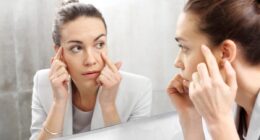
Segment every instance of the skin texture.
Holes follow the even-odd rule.
[[[107,57],[106,34],[106,30],[104,24],[100,19],[91,17],[79,17],[63,25],[61,29],[61,46],[55,46],[56,54],[52,59],[52,61],[49,76],[53,92],[54,99],[53,104],[45,122],[43,126],[52,132],[62,132],[64,116],[68,97],[68,83],[71,79],[74,83],[73,94],[73,104],[78,108],[84,111],[92,111],[95,106],[96,100],[99,100],[103,116],[105,126],[114,125],[120,123],[120,120],[115,103],[118,88],[121,81],[121,77],[119,70],[121,66],[121,62],[114,63]],[[39,139],[47,139],[55,137],[55,136],[49,134],[42,130],[39,135]],[[101,90],[99,96],[96,95],[99,88]]]

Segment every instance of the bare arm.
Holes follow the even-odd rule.
[[[47,117],[45,121],[42,125],[43,126],[39,134],[38,140],[44,140],[56,137],[61,136],[63,129],[64,116],[65,114],[67,101],[68,99],[68,87],[69,77],[70,77],[67,71],[65,63],[61,61],[62,53],[62,47],[60,47],[54,58],[54,60],[51,65],[51,68],[49,74],[49,78],[52,87],[54,100],[50,110]]]
[[[62,135],[63,127],[64,116],[66,108],[66,103],[64,102],[65,103],[60,102],[62,103],[53,103],[51,107],[50,111],[47,118],[44,123],[42,128],[39,134],[38,140],[46,140],[52,138],[58,137]],[[50,134],[48,131],[55,133],[58,133],[56,134]],[[47,132],[46,130],[47,128]]]

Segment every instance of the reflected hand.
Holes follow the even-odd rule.
[[[112,62],[104,53],[101,53],[101,56],[104,62],[105,62],[105,66],[101,72],[100,76],[97,78],[97,82],[100,86],[101,84],[101,92],[99,96],[100,104],[106,106],[112,105],[113,106],[115,105],[115,101],[117,94],[118,89],[121,81],[121,76],[119,72],[119,70],[122,64],[121,62],[118,62],[114,64]]]
[[[55,56],[52,61],[50,70],[49,75],[49,80],[50,80],[53,92],[54,100],[56,102],[66,102],[68,97],[68,83],[70,79],[70,76],[66,68],[67,67],[65,63],[62,60],[62,47],[60,47],[57,52]]]

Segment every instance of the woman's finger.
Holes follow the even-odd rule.
[[[185,93],[189,94],[189,86],[190,82],[186,80],[184,80],[182,81],[183,85],[183,88]]]
[[[205,63],[201,63],[199,64],[198,64],[197,68],[200,80],[201,83],[204,84],[209,84],[210,83],[210,79],[207,67]]]
[[[67,67],[64,63],[59,60],[54,60],[51,66],[50,70],[50,74],[48,75],[53,75],[57,70],[58,69],[61,67],[65,67],[66,68]]]
[[[224,63],[224,67],[226,75],[226,82],[228,86],[233,90],[231,91],[235,91],[237,90],[237,86],[236,73],[232,66],[231,65],[229,61],[225,61]]]
[[[117,72],[118,70],[116,66],[115,67],[115,63],[114,65],[111,60],[105,55],[107,54],[101,53],[101,56],[106,65],[114,72]]]
[[[175,89],[179,92],[177,93],[184,93],[184,91],[182,83],[183,80],[181,76],[179,74],[175,76],[171,81],[167,89],[168,90]]]
[[[220,80],[222,79],[219,69],[218,64],[215,57],[212,53],[210,49],[207,46],[203,45],[202,44],[201,49],[203,54],[205,58],[209,72],[209,73],[211,77],[212,78],[216,80]]]
[[[57,78],[58,77],[63,74],[67,74],[68,76],[68,74],[67,70],[63,67],[60,68],[60,70],[59,68],[55,74]]]
[[[107,77],[109,78],[107,79],[113,79],[114,75],[116,74],[114,73],[113,73],[111,69],[107,66],[105,66],[101,72],[101,74],[102,74]]]
[[[109,81],[111,80],[107,79],[107,77],[101,74],[99,77],[99,80],[102,86],[107,85],[111,82]]]
[[[192,79],[193,83],[198,84],[200,83],[200,78],[198,72],[194,72],[192,75]]]
[[[118,62],[116,62],[115,65],[118,71],[121,67],[122,65],[122,62],[120,61]]]
[[[54,55],[54,60],[57,60],[55,59],[60,60],[61,59],[62,49],[64,48],[60,47],[59,48],[55,56]]]

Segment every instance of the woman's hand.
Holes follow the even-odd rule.
[[[65,63],[62,60],[62,54],[63,50],[62,47],[60,47],[57,52],[55,56],[52,61],[50,70],[49,75],[49,80],[50,80],[53,92],[54,100],[55,103],[60,103],[60,102],[64,103],[67,101],[68,95],[68,83],[70,79],[70,75],[69,75],[67,70],[66,67],[67,67]]]
[[[230,63],[228,61],[224,61],[224,76],[222,77],[219,69],[218,64],[214,56],[210,50],[206,46],[202,46],[202,51],[204,56],[206,60],[207,65],[204,63],[200,63],[197,67],[198,72],[193,73],[192,77],[192,81],[189,87],[189,94],[192,101],[195,107],[205,120],[211,133],[214,138],[224,139],[219,133],[223,132],[222,136],[224,136],[224,129],[227,133],[231,132],[225,136],[234,133],[236,134],[234,122],[232,114],[232,108],[236,95],[237,87],[236,74]],[[233,135],[233,139],[237,136]],[[227,77],[224,80],[223,77]],[[229,140],[232,137],[228,137]]]
[[[118,124],[121,122],[120,117],[117,110],[115,102],[116,100],[117,93],[121,80],[121,76],[118,70],[119,70],[121,66],[121,62],[114,64],[112,62],[106,55],[102,53],[101,56],[103,60],[105,63],[106,64],[97,80],[97,83],[101,85],[101,92],[99,95],[99,99],[100,103],[105,126],[109,126],[113,125]]]
[[[183,77],[179,74],[177,74],[170,82],[170,83],[167,89],[168,94],[177,111],[179,115],[179,118],[183,133],[185,140],[203,140],[204,138],[204,134],[202,124],[202,119],[200,115],[195,108],[191,100],[190,101],[188,90],[189,82],[183,79]]]
[[[115,101],[116,99],[117,93],[121,80],[121,76],[119,72],[119,70],[121,66],[121,62],[114,64],[112,62],[104,53],[101,53],[101,56],[104,62],[105,62],[105,66],[101,72],[101,73],[97,80],[97,83],[101,85],[101,93],[99,96],[100,104],[106,106],[115,105]]]
[[[66,105],[68,97],[68,83],[70,79],[70,77],[66,69],[66,65],[62,60],[62,49],[64,48],[60,47],[57,52],[55,56],[52,60],[51,62],[51,66],[49,74],[49,78],[53,92],[54,101],[48,113],[48,115],[44,123],[41,131],[40,132],[38,139],[40,140],[44,140],[62,136],[63,130],[63,126],[66,109]]]
[[[189,97],[188,88],[189,84],[188,81],[184,80],[182,76],[180,74],[176,74],[178,75],[174,76],[167,88],[167,92],[178,113],[182,116],[183,115],[187,115],[191,113],[187,113],[191,111],[195,113],[196,113],[196,111]],[[193,116],[193,114],[190,115]]]

